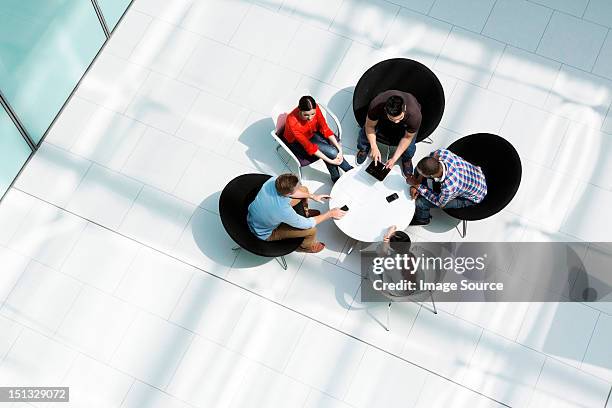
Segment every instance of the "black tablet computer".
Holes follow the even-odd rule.
[[[375,161],[372,161],[368,166],[366,169],[366,172],[371,175],[375,178],[380,181],[383,181],[384,179],[391,170],[390,168],[385,168],[383,162],[382,164],[379,160],[375,166]]]

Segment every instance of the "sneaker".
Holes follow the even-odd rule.
[[[421,219],[413,218],[411,222],[410,223],[411,226],[421,226],[428,225],[430,222],[431,217],[427,219]]]
[[[309,248],[305,248],[299,247],[296,251],[296,252],[313,253],[318,253],[322,251],[325,247],[325,243],[318,242],[314,244]]]
[[[308,218],[315,217],[321,214],[322,213],[318,210],[314,209],[309,209],[305,211],[306,213],[306,217]]]
[[[359,150],[356,155],[356,164],[359,165],[363,164],[366,159],[368,155],[368,152],[364,150]]]

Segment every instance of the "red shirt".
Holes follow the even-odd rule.
[[[325,137],[328,138],[334,134],[332,130],[328,126],[324,117],[319,107],[317,105],[315,117],[309,121],[302,119],[299,113],[299,109],[297,107],[287,115],[284,133],[284,137],[287,142],[291,143],[296,141],[300,143],[308,154],[312,155],[318,151],[318,146],[310,141],[316,131],[320,133]]]

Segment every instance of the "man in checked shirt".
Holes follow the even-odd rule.
[[[427,225],[430,221],[430,209],[434,207],[447,208],[461,208],[473,205],[482,201],[487,193],[487,187],[485,177],[480,167],[473,165],[457,155],[446,149],[438,149],[418,162],[416,169],[417,176],[406,177],[407,183],[411,185],[410,190],[412,198],[416,200],[416,210],[411,225]],[[427,179],[432,179],[439,187],[439,193],[437,188],[428,186]]]

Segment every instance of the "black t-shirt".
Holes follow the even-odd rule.
[[[410,133],[416,133],[420,127],[422,119],[421,106],[417,100],[412,94],[396,90],[388,90],[377,95],[371,102],[369,106],[367,115],[370,120],[374,121],[378,121],[377,126],[377,131],[383,135],[391,141],[398,141],[404,136],[406,131]],[[384,107],[387,101],[392,96],[398,96],[402,98],[405,104],[405,113],[404,118],[400,122],[396,124],[390,121],[387,116]]]

